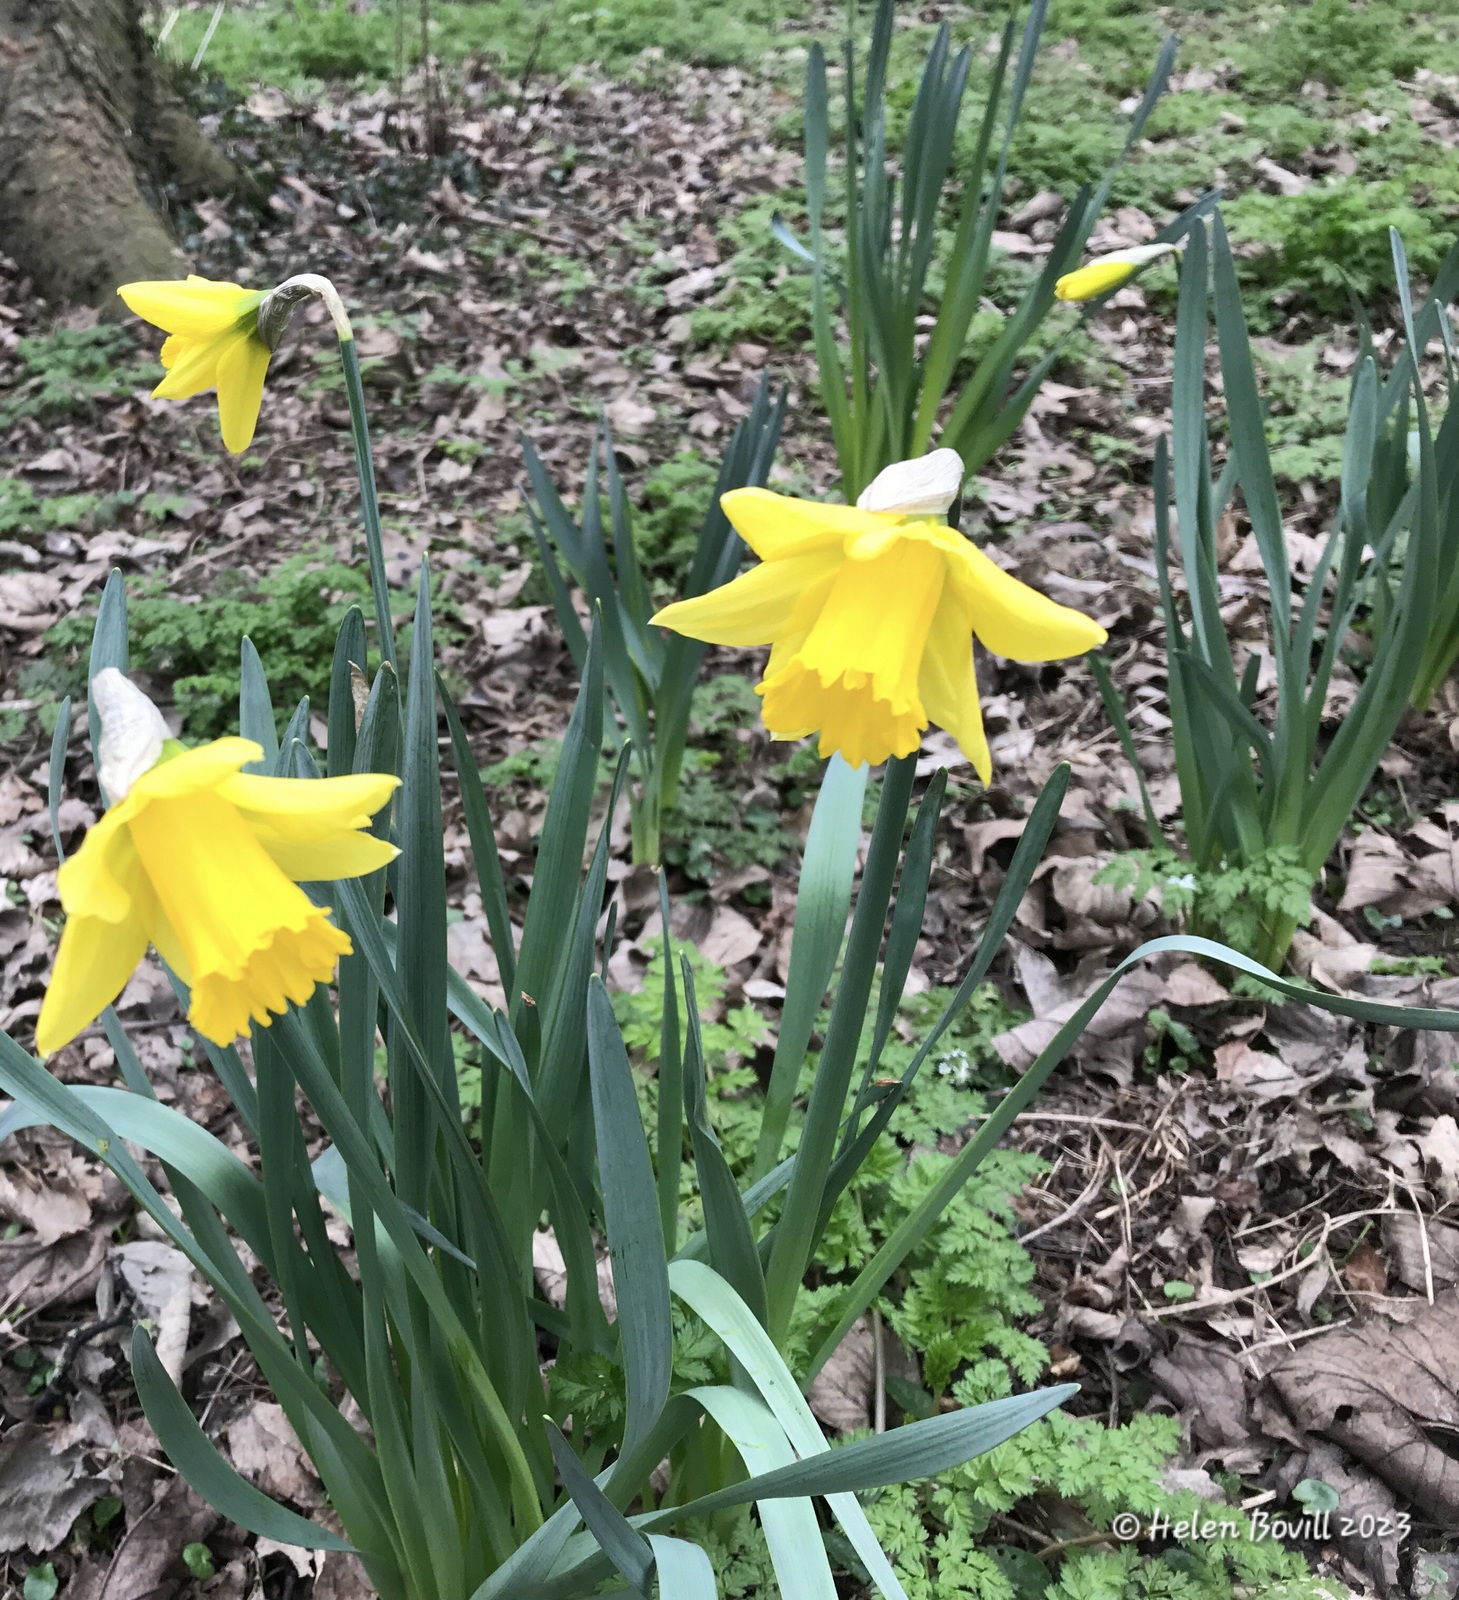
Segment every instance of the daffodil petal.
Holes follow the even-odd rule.
[[[275,864],[235,807],[213,791],[149,803],[130,823],[139,856],[156,895],[158,921],[164,920],[183,957],[192,987],[191,1020],[206,1037],[224,1043],[247,1030],[248,1019],[267,1021],[269,1015],[308,998],[316,984],[332,975],[335,958],[349,948],[349,941]]]
[[[223,797],[239,808],[251,825],[265,824],[282,836],[309,843],[370,826],[400,783],[395,776],[364,774],[305,781],[240,773],[219,786]]]
[[[953,580],[977,636],[991,652],[1013,660],[1039,662],[1079,656],[1105,642],[1106,630],[1081,612],[1054,602],[1003,570],[972,543],[966,541],[952,570]]]
[[[246,450],[253,440],[261,404],[265,378],[271,355],[269,348],[253,332],[229,346],[219,357],[217,369],[217,385],[220,426],[226,448],[234,455]]]
[[[117,292],[134,314],[170,333],[196,338],[208,338],[225,332],[263,301],[263,292],[248,290],[232,282],[216,282],[191,276],[185,282],[173,280],[139,281],[121,286]]]
[[[287,878],[295,882],[324,882],[367,875],[389,864],[400,853],[395,846],[368,833],[350,833],[313,841],[302,841],[286,837],[259,823],[251,822],[251,829],[260,844]]]
[[[992,760],[982,720],[973,660],[972,633],[965,610],[955,595],[945,592],[933,622],[921,664],[919,688],[928,719],[952,734],[986,787],[992,780]]]
[[[108,815],[120,813],[128,820],[144,805],[156,800],[168,800],[203,791],[215,789],[246,766],[263,758],[262,748],[252,740],[230,737],[212,741],[163,760],[136,779],[126,799]]]
[[[186,339],[182,345],[175,347],[172,362],[166,365],[165,376],[152,392],[153,397],[178,401],[187,400],[216,386],[220,353],[230,335],[226,333],[207,340]],[[170,346],[178,336],[173,335],[165,342]],[[233,338],[240,339],[245,335],[237,334]]]
[[[720,506],[741,537],[762,561],[776,561],[816,549],[836,547],[847,536],[864,534],[895,526],[904,519],[900,515],[865,511],[852,507],[830,505],[784,496],[758,487],[733,490],[722,497]]]
[[[825,758],[838,751],[851,765],[878,764],[895,755],[906,755],[916,750],[928,721],[919,701],[897,711],[890,701],[876,696],[865,674],[859,683],[843,677],[824,683],[819,673],[794,660],[783,672],[761,684],[764,722],[772,737],[789,740],[819,729],[819,753]]]
[[[768,643],[809,606],[814,606],[830,590],[843,563],[838,539],[832,547],[767,561],[707,594],[671,604],[649,619],[655,624],[708,643],[743,646]]]
[[[67,919],[36,1027],[36,1050],[46,1056],[70,1042],[118,997],[145,954],[148,938],[146,925],[138,916],[119,922],[77,914]]]
[[[1095,299],[1127,282],[1139,270],[1137,266],[1126,261],[1095,261],[1058,278],[1054,290],[1056,297],[1062,301],[1077,302]]]
[[[123,820],[115,811],[106,814],[87,832],[79,849],[62,864],[56,880],[63,908],[70,915],[83,915],[116,925],[132,916],[141,868]]]

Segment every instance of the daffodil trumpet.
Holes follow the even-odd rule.
[[[1113,251],[1096,257],[1084,265],[1055,280],[1054,293],[1061,301],[1082,302],[1096,299],[1120,287],[1153,262],[1179,253],[1179,246],[1172,243],[1158,243]]]
[[[263,777],[242,770],[262,757],[261,747],[247,739],[225,738],[189,750],[172,740],[155,705],[113,667],[93,679],[92,697],[102,723],[98,777],[111,806],[59,871],[58,888],[67,919],[36,1029],[37,1050],[47,1055],[70,1041],[114,1001],[151,944],[191,990],[188,1019],[202,1036],[222,1046],[309,998],[317,984],[331,979],[338,958],[351,952],[350,940],[298,884],[367,875],[394,859],[396,848],[366,831],[400,782],[393,776],[371,774],[315,780]]]
[[[912,754],[931,722],[950,732],[985,784],[991,781],[992,761],[981,717],[972,649],[975,636],[993,653],[1022,661],[1047,661],[1081,655],[1105,641],[1105,629],[1081,613],[1056,603],[1011,576],[944,520],[961,486],[964,465],[955,452],[945,449],[885,469],[863,492],[856,507],[825,505],[754,488],[734,490],[720,501],[727,517],[760,561],[757,566],[707,595],[671,604],[651,620],[695,639],[727,645],[771,645],[770,659],[758,687],[766,729],[777,739],[819,734],[819,754],[839,753],[853,766]]]

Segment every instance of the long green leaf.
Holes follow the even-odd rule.
[[[103,669],[113,667],[126,675],[129,670],[129,654],[125,582],[120,570],[113,570],[108,577],[100,601],[90,649],[87,669],[89,734],[94,766],[100,768],[100,726],[98,713],[89,693],[89,685]]]
[[[647,1536],[653,1553],[659,1588],[659,1600],[717,1600],[718,1592],[716,1578],[707,1553],[700,1546],[667,1535],[655,1533]]]
[[[131,1344],[131,1363],[139,1399],[162,1448],[190,1485],[224,1517],[251,1533],[297,1547],[352,1553],[355,1547],[341,1537],[278,1504],[239,1475],[207,1437],[161,1363],[143,1326],[134,1326]]]
[[[861,828],[862,805],[868,773],[865,765],[853,769],[837,754],[827,766],[812,817],[799,880],[787,989],[755,1157],[754,1174],[758,1178],[771,1168],[779,1156],[807,1046],[844,938]]]
[[[653,1549],[644,1536],[636,1532],[620,1511],[610,1502],[585,1469],[556,1425],[548,1419],[547,1430],[553,1457],[568,1492],[587,1526],[624,1579],[644,1597],[648,1597],[655,1560]]]
[[[733,1288],[709,1268],[699,1263],[680,1261],[671,1265],[669,1272],[672,1289],[703,1319],[738,1360],[783,1429],[796,1454],[803,1458],[828,1452],[829,1447],[795,1381],[765,1330],[755,1321]],[[879,1590],[890,1600],[906,1600],[905,1594],[854,1495],[839,1492],[826,1495],[827,1502]]]
[[[266,774],[272,771],[277,761],[279,748],[273,705],[266,676],[256,648],[246,635],[240,645],[239,733],[244,738],[253,740],[261,746],[263,753],[262,759],[245,767],[246,772]]]
[[[695,1163],[704,1212],[710,1263],[738,1292],[763,1324],[768,1314],[764,1274],[743,1198],[708,1119],[705,1058],[692,970],[686,956],[682,972],[690,1030],[685,1065],[687,1103]]]
[[[672,1329],[669,1280],[651,1159],[638,1106],[631,1067],[607,992],[598,978],[589,981],[586,1025],[600,1179],[618,1309],[627,1395],[623,1450],[630,1451],[657,1421],[669,1396],[672,1362]]]
[[[812,1502],[809,1498],[771,1499],[759,1507],[761,1523],[783,1600],[835,1600],[837,1592]],[[766,1405],[737,1389],[726,1386],[689,1391],[733,1443],[752,1479],[789,1467],[794,1460],[794,1452],[781,1425]]]
[[[515,1024],[528,994],[534,1006],[545,1000],[557,965],[557,951],[564,927],[569,926],[577,892],[592,805],[603,726],[602,629],[595,620],[577,699],[566,731],[539,844],[533,886],[518,951],[516,992],[508,996],[511,1015]]]
[[[636,1519],[636,1525],[645,1530],[683,1519],[694,1519],[753,1500],[863,1492],[889,1485],[907,1483],[948,1471],[996,1447],[1072,1397],[1080,1386],[1066,1384],[943,1414],[809,1456],[687,1503]],[[705,1391],[689,1390],[690,1397],[700,1399]]]

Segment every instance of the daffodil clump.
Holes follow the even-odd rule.
[[[191,990],[189,1020],[201,1035],[222,1046],[309,998],[318,983],[328,981],[351,941],[297,885],[364,875],[394,859],[396,847],[365,832],[400,781],[393,776],[367,775],[305,781],[244,773],[264,753],[253,741],[227,737],[188,751],[171,739],[156,707],[115,668],[107,668],[91,685],[102,726],[100,781],[112,805],[59,872],[58,887],[67,920],[36,1030],[37,1049],[47,1055],[70,1041],[116,999],[151,943]]]
[[[1081,655],[1105,641],[1105,629],[1081,613],[1056,603],[1009,575],[945,520],[962,482],[963,464],[955,452],[946,449],[888,468],[864,491],[856,507],[832,506],[747,487],[723,496],[723,510],[761,564],[709,594],[670,605],[652,618],[659,625],[710,643],[772,646],[769,661],[758,687],[766,728],[775,738],[794,739],[818,732],[821,756],[838,752],[853,766],[911,755],[931,722],[950,732],[985,784],[991,781],[992,762],[981,718],[972,649],[975,636],[993,653],[1023,661],[1046,661]]]

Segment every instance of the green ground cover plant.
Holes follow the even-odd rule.
[[[231,661],[241,639],[250,639],[283,704],[292,705],[305,696],[317,707],[327,703],[336,636],[347,609],[369,595],[369,582],[359,568],[304,551],[255,581],[228,573],[195,601],[181,601],[164,577],[140,583],[130,605],[133,659],[139,671],[170,683],[185,737],[196,739],[216,737],[230,728],[236,715],[237,677]],[[46,678],[55,697],[83,692],[94,617],[83,614],[63,619],[45,633],[51,669]]]
[[[645,69],[654,58],[725,67],[754,60],[777,44],[779,26],[802,13],[801,0],[753,0],[732,10],[710,0],[572,0],[559,4],[514,0],[485,4],[476,0],[446,0],[429,8],[427,25],[431,52],[447,61],[483,56],[511,80],[534,72],[557,77],[589,62],[614,75]],[[293,89],[318,80],[383,82],[418,64],[421,54],[422,12],[396,4],[359,11],[336,0],[308,0],[300,7],[272,4],[225,12],[206,48],[204,67],[241,91],[260,79]],[[168,43],[178,61],[192,61],[208,26],[208,14],[183,12],[171,32]]]
[[[162,369],[152,357],[140,355],[134,336],[127,330],[102,323],[87,330],[60,327],[47,334],[23,337],[16,344],[23,376],[0,405],[0,427],[8,427],[24,417],[40,421],[92,414],[99,402],[123,397],[138,389],[150,389],[162,377]]]

